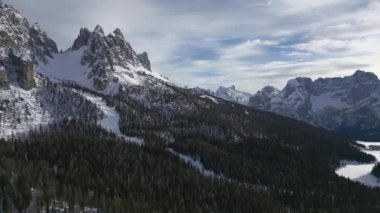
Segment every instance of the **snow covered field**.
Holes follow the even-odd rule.
[[[365,164],[361,164],[357,162],[347,161],[346,162],[342,162],[346,165],[336,170],[336,174],[350,179],[371,187],[380,187],[380,179],[378,179],[371,174],[372,168],[374,167],[375,163]],[[380,150],[374,150],[362,149],[363,152],[373,155],[377,160],[378,162],[380,159]],[[357,142],[363,145],[367,148],[371,145],[380,145],[380,143],[370,142],[363,142],[359,141]]]

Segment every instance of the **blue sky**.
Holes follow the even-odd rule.
[[[123,31],[126,38],[138,52],[147,51],[151,59],[153,68],[178,85],[216,89],[220,85],[228,86],[234,84],[241,89],[252,93],[266,85],[282,88],[291,77],[330,77],[350,75],[357,69],[368,70],[380,75],[380,0],[320,0],[316,1],[304,0],[138,0],[68,0],[62,1],[40,0],[27,1],[23,0],[4,0],[21,11],[30,21],[39,23],[49,36],[56,40],[60,48],[67,49],[78,34],[81,27],[93,28],[99,23],[108,33],[117,27]]]

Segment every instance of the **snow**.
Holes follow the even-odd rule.
[[[103,112],[105,116],[102,120],[98,121],[99,124],[105,129],[116,134],[116,135],[125,139],[126,140],[139,145],[143,145],[144,144],[144,140],[142,138],[125,136],[125,135],[120,132],[119,123],[120,118],[114,107],[107,106],[106,102],[100,97],[87,93],[81,92],[82,95],[88,100],[96,104]]]
[[[178,156],[181,160],[187,164],[191,165],[193,168],[200,172],[204,176],[218,179],[231,182],[237,183],[241,186],[254,189],[258,191],[267,192],[271,191],[270,187],[259,184],[246,183],[237,181],[233,179],[227,177],[222,174],[215,174],[213,171],[205,169],[203,164],[201,163],[199,159],[195,159],[189,156],[179,153],[174,150],[168,147],[167,151],[168,151],[174,155]]]
[[[170,148],[166,150],[170,151],[169,152],[177,156],[183,161],[188,164],[190,164],[193,168],[197,170],[203,175],[209,177],[224,178],[223,175],[216,175],[213,171],[205,169],[203,164],[201,163],[199,159],[196,159],[196,160],[191,157],[188,156],[177,152]]]
[[[86,50],[86,47],[82,47],[81,49],[75,51],[71,50],[61,53],[53,54],[54,59],[49,59],[48,64],[44,64],[40,63],[36,68],[37,72],[47,77],[54,82],[72,82],[93,90],[95,90],[92,78],[88,77],[91,73],[91,69],[87,66],[81,64],[81,60],[85,50]],[[112,74],[118,82],[111,81],[109,85],[103,92],[105,94],[116,94],[119,90],[119,84],[128,85],[142,85],[146,77],[136,73],[142,73],[146,75],[150,75],[165,82],[170,82],[159,74],[155,72],[148,71],[144,68],[140,67],[136,67],[130,64],[131,65],[126,68],[119,66],[114,66],[115,70]]]
[[[216,98],[206,95],[201,95],[203,96],[199,96],[204,99],[208,99],[217,104],[219,104],[218,100]]]
[[[337,175],[348,178],[352,180],[363,184],[372,187],[380,187],[380,179],[377,178],[371,174],[371,172],[376,163],[363,164],[357,163],[359,162],[347,161],[343,161],[344,166],[335,171]],[[378,162],[380,159],[380,150],[376,150],[362,149],[363,152],[373,155],[376,159]],[[365,142],[359,141],[357,142],[367,147],[371,145],[380,145],[380,143],[370,142]]]
[[[36,96],[36,92],[37,88],[27,91],[22,89],[12,84],[10,90],[0,90],[0,107],[2,100],[10,102],[10,107],[4,111],[0,112],[0,138],[7,139],[13,136],[16,136],[26,134],[31,130],[37,128],[41,125],[46,125],[50,123],[53,117],[45,110],[41,107],[41,103],[37,100]]]
[[[310,98],[311,104],[312,102],[312,108],[313,112],[317,112],[327,107],[333,107],[336,109],[337,109],[341,110],[349,107],[351,105],[349,105],[338,98],[333,96],[337,94],[334,92],[329,92],[316,96],[312,95]]]
[[[77,51],[69,51],[62,53],[53,54],[54,59],[49,59],[48,64],[40,64],[37,68],[37,72],[49,78],[50,81],[57,82],[74,82],[83,86],[89,88],[93,89],[93,81],[87,77],[91,69],[81,64],[81,60],[84,50],[85,49],[81,49]]]
[[[216,92],[216,96],[220,98],[225,100],[235,102],[244,105],[248,105],[251,97],[253,96],[251,94],[239,91],[235,86],[232,86],[228,88],[221,86]]]

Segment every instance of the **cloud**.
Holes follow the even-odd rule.
[[[231,47],[225,48],[220,51],[221,57],[223,59],[236,59],[248,57],[253,57],[256,55],[262,54],[265,46],[273,46],[279,44],[275,41],[273,41],[256,39],[254,40],[249,40],[247,41]]]

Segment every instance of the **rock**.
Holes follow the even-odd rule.
[[[17,70],[16,71],[18,75],[17,81],[18,79],[20,86],[20,87],[26,90],[29,90],[36,86],[35,80],[34,77],[34,72],[33,63],[31,62],[21,61],[19,69]]]
[[[139,58],[129,43],[125,40],[121,30],[117,28],[111,33],[105,36],[102,28],[98,24],[92,33],[86,29],[82,29],[78,37],[72,47],[74,51],[84,46],[84,52],[81,60],[81,64],[92,69],[88,76],[89,79],[93,79],[94,87],[98,90],[103,90],[108,86],[110,82],[113,82],[115,78],[113,74],[117,68],[128,70],[144,67],[140,61]],[[151,66],[146,54],[145,62],[148,67]]]
[[[29,61],[22,60],[21,58],[14,56],[10,55],[10,65],[13,69],[17,75],[17,80],[19,83],[20,87],[26,90],[29,90],[36,86],[35,80],[34,77],[34,66],[33,62]]]
[[[244,105],[248,105],[249,103],[249,101],[252,95],[248,93],[240,91],[236,88],[237,87],[233,85],[230,87],[222,87],[224,86],[219,87],[215,94],[216,96],[225,100],[238,103]]]
[[[10,89],[10,83],[6,72],[5,67],[4,68],[1,64],[0,67],[0,90],[9,89]]]
[[[93,81],[94,81],[94,85],[95,89],[102,91],[106,89],[109,83],[107,79],[106,78],[100,79],[102,78],[94,78]]]
[[[145,52],[144,52],[140,54],[139,53],[138,58],[144,68],[150,71],[151,71],[151,63],[149,59],[148,54]]]
[[[87,45],[91,36],[91,32],[86,28],[82,28],[80,31],[80,33],[76,40],[75,40],[73,45],[72,48],[73,50],[77,50],[86,45]]]
[[[39,59],[45,63],[47,63],[46,57],[45,56],[52,58],[52,53],[58,53],[58,49],[56,44],[53,40],[49,38],[45,32],[41,30],[37,23],[35,23],[30,29],[29,34],[31,42],[34,52],[34,57],[35,59]]]
[[[271,86],[266,86],[261,90],[251,97],[249,101],[249,105],[255,108],[264,110],[268,110],[270,107],[270,100],[278,94],[279,90]]]

